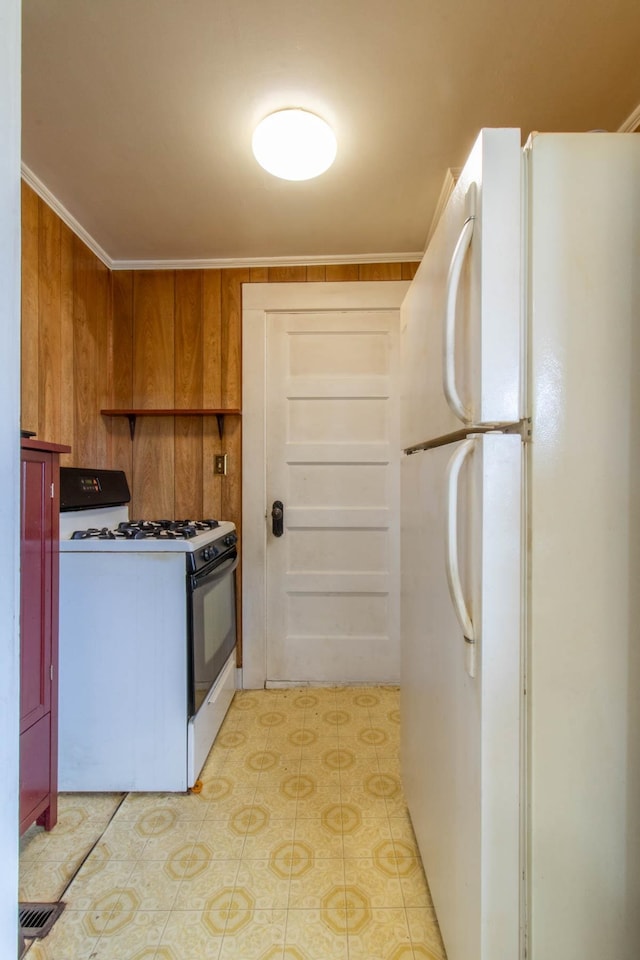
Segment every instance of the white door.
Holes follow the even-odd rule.
[[[399,448],[397,384],[399,317],[397,310],[275,312],[269,316],[266,362],[267,502],[267,682],[311,682],[397,681],[399,676]],[[274,535],[271,512],[274,501],[283,503],[283,535]]]
[[[402,574],[401,763],[407,800],[449,960],[512,960],[519,956],[520,725],[521,563],[521,444],[519,436],[489,434],[404,457],[402,465]],[[459,592],[466,614],[455,614],[451,585],[458,582]]]
[[[518,129],[482,131],[457,182],[402,307],[402,448],[407,448],[461,429],[465,424],[492,425],[515,422],[523,416],[520,379],[521,345],[521,198],[522,156]]]

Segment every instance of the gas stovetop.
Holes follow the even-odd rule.
[[[60,551],[65,552],[168,552],[196,553],[218,541],[223,541],[235,532],[235,527],[231,522],[212,520],[176,520],[132,521],[128,519],[126,507],[115,507],[102,510],[67,512],[60,515]]]
[[[216,529],[220,526],[219,521],[212,519],[203,520],[143,520],[121,521],[114,530],[106,526],[101,528],[93,527],[76,530],[71,534],[70,540],[84,540],[88,539],[107,540],[123,539],[128,540],[143,540],[147,539],[162,540],[181,540],[190,539]]]
[[[60,550],[64,552],[120,552],[124,553],[170,551],[194,554],[219,540],[226,546],[225,539],[236,535],[233,523],[214,519],[190,520],[130,520],[129,508],[130,494],[124,471],[67,467],[60,470],[61,499],[60,528]]]

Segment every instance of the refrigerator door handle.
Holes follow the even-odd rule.
[[[473,415],[465,406],[457,390],[455,374],[455,349],[456,311],[462,268],[472,239],[476,215],[476,185],[473,181],[469,186],[465,199],[466,211],[467,215],[451,259],[446,286],[446,305],[444,319],[443,354],[443,390],[450,408],[463,423],[470,423]]]
[[[474,440],[468,439],[461,444],[450,459],[447,470],[446,525],[445,549],[446,561],[446,573],[451,600],[465,639],[469,643],[475,643],[476,637],[474,626],[464,598],[460,575],[458,556],[458,517],[459,477],[463,464],[474,448]]]

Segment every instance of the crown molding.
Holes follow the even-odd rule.
[[[635,132],[640,130],[640,103],[619,128],[618,132],[622,133]]]
[[[21,173],[23,179],[45,203],[49,206],[83,243],[98,257],[106,267],[113,270],[113,261],[103,249],[41,181],[23,162],[21,166]]]
[[[407,252],[403,253],[374,253],[341,255],[281,257],[265,258],[238,258],[186,260],[120,260],[112,261],[112,270],[163,270],[257,268],[327,265],[335,265],[379,263],[413,262],[422,260],[423,252]]]
[[[35,192],[110,270],[176,270],[286,267],[293,266],[409,262],[422,260],[423,252],[349,254],[345,255],[309,256],[258,258],[225,258],[181,260],[114,260],[106,252],[30,169],[22,162],[21,167],[22,178]]]

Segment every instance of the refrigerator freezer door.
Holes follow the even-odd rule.
[[[402,774],[410,812],[449,960],[512,960],[519,956],[520,918],[520,771],[522,446],[518,436],[492,434],[474,437],[458,473],[457,555],[461,585],[475,637],[475,678],[469,674],[469,649],[452,602],[446,567],[449,463],[469,440],[406,456],[402,465],[402,679],[401,684]]]
[[[405,299],[402,309],[402,445],[404,449],[461,429],[465,424],[492,425],[516,422],[524,415],[521,394],[521,197],[522,159],[519,130],[484,130],[476,142]]]

